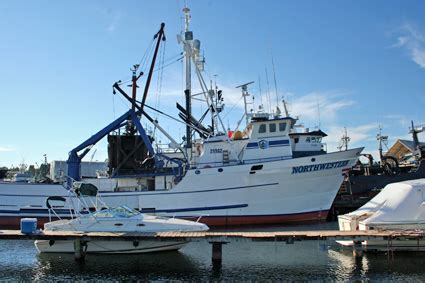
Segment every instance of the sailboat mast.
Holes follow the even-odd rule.
[[[186,110],[189,116],[191,115],[191,48],[191,43],[193,39],[193,33],[189,29],[190,17],[191,19],[190,13],[190,9],[186,7],[183,10],[185,16],[185,20],[184,45],[185,69],[185,75],[186,85],[185,94],[186,106]],[[186,148],[192,148],[191,130],[190,126],[186,124]]]

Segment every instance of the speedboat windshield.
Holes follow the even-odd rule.
[[[117,218],[130,218],[132,217],[141,214],[137,210],[129,208],[129,207],[125,205],[121,205],[121,206],[106,209],[93,213],[94,218],[95,217],[112,218],[116,217]]]

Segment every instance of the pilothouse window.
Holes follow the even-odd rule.
[[[265,124],[261,124],[259,128],[258,134],[259,133],[265,133],[266,131],[266,125]]]
[[[276,132],[276,124],[274,123],[270,124],[269,125],[269,131],[272,132]]]
[[[284,132],[286,129],[286,123],[279,123],[279,130],[280,132]]]

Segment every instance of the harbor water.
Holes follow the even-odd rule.
[[[230,243],[223,246],[223,260],[221,268],[214,266],[211,261],[211,247],[210,243],[196,242],[190,243],[178,252],[171,252],[137,255],[102,255],[88,254],[84,263],[76,262],[72,254],[38,254],[32,241],[9,241],[0,241],[0,279],[7,281],[133,281],[281,281],[303,280],[322,281],[398,281],[421,282],[425,280],[425,258],[423,254],[409,253],[395,254],[393,258],[385,253],[377,254],[365,254],[361,257],[354,257],[351,251],[344,251],[328,242],[304,241],[287,244],[283,242],[242,242]],[[260,228],[264,230],[315,230],[336,228],[336,223],[289,227]]]

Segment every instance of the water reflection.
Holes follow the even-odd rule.
[[[84,263],[79,263],[75,261],[73,255],[69,254],[41,254],[37,255],[39,265],[33,280],[43,280],[47,279],[62,280],[81,280],[102,279],[106,278],[110,280],[136,280],[140,279],[147,280],[161,280],[161,278],[177,278],[180,280],[188,280],[200,278],[206,276],[202,272],[202,263],[198,262],[194,259],[180,252],[164,252],[160,253],[135,255],[103,255],[89,254]]]
[[[360,258],[353,257],[352,252],[335,249],[331,250],[323,249],[322,243],[314,241],[305,241],[288,244],[281,242],[235,242],[223,246],[223,263],[221,269],[213,268],[211,261],[211,245],[207,243],[191,243],[179,252],[171,252],[136,255],[101,255],[89,254],[83,264],[76,262],[72,254],[37,254],[32,241],[0,241],[0,280],[21,281],[94,281],[98,280],[123,281],[137,280],[144,281],[221,281],[225,280],[250,281],[310,280],[327,281],[422,281],[425,277],[425,259],[424,254],[395,254],[393,260],[385,254],[365,254]]]

